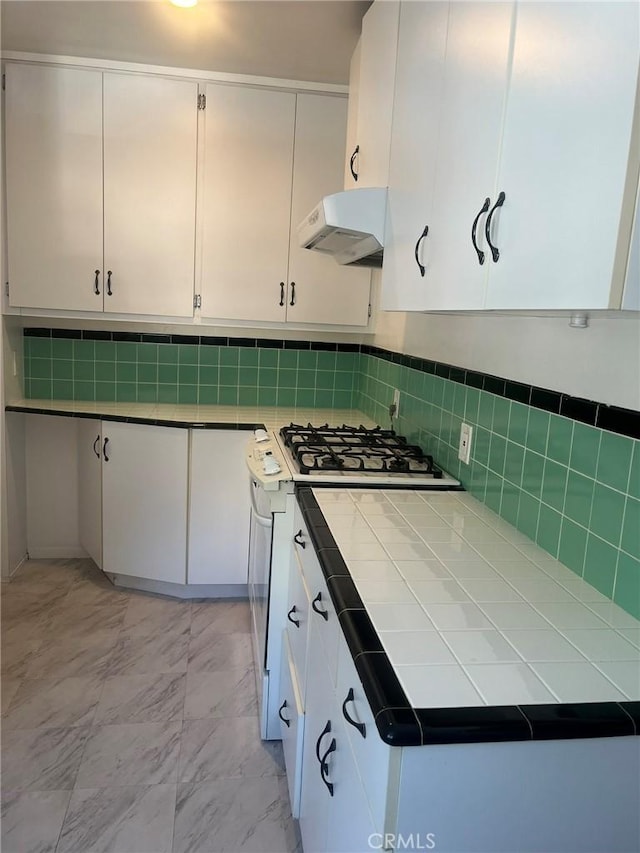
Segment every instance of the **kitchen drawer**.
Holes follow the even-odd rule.
[[[286,632],[288,637],[291,654],[301,692],[301,698],[304,706],[308,633],[310,606],[310,598],[303,575],[303,571],[297,554],[294,550],[291,560],[288,591],[287,596],[287,617]]]
[[[375,819],[377,832],[384,833],[387,829],[387,817],[390,811],[395,811],[394,805],[388,802],[389,792],[397,790],[397,786],[389,783],[389,779],[398,778],[400,767],[400,750],[389,746],[382,741],[377,730],[371,709],[365,695],[350,652],[345,640],[341,635],[338,652],[338,670],[336,688],[336,701],[341,710],[342,721],[347,732],[360,777],[366,793],[371,813]]]
[[[292,815],[295,819],[299,817],[302,773],[302,755],[305,718],[295,668],[287,635],[287,631],[283,631],[283,636],[280,679],[280,704],[279,708],[280,726]]]
[[[333,603],[329,594],[326,582],[305,522],[300,509],[296,504],[294,528],[296,532],[294,538],[294,549],[302,567],[305,581],[310,596],[311,608],[309,616],[310,622],[318,622],[326,659],[332,678],[332,684],[335,685],[337,672],[337,663],[338,641],[341,631]]]

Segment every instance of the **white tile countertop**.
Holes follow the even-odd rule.
[[[320,409],[285,407],[262,407],[144,403],[92,402],[56,400],[20,399],[8,402],[6,409],[34,413],[117,419],[138,419],[153,422],[175,422],[180,424],[246,426],[261,424],[268,428],[276,428],[290,423],[339,425],[349,423],[371,427],[376,425],[373,421],[357,409]]]
[[[640,623],[465,492],[448,492],[313,488],[313,492],[381,642],[410,703],[417,708],[639,701],[640,697]]]

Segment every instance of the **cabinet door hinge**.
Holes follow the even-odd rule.
[[[368,317],[369,319],[372,315],[372,306],[370,302],[368,305]]]
[[[197,106],[198,110],[205,110],[206,108],[206,95],[204,94],[199,94],[198,97],[197,102]]]
[[[197,308],[201,308],[201,296],[200,294],[196,294],[195,296],[194,294],[193,305],[194,309]]]

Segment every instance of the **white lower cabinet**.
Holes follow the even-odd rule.
[[[80,544],[98,567],[102,569],[102,423],[97,419],[78,420],[78,500]]]
[[[247,585],[247,579],[250,517],[250,495],[244,471],[244,459],[248,433],[241,430],[199,430],[191,429],[187,577],[187,584]]]
[[[182,584],[186,581],[188,451],[188,429],[112,422],[102,422],[103,570],[107,573]]]
[[[291,807],[293,817],[299,818],[302,765],[302,754],[305,718],[301,693],[286,630],[283,634],[280,679],[280,691],[281,703],[278,711]]]

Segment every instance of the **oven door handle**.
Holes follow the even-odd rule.
[[[264,527],[272,527],[272,519],[271,515],[267,516],[264,516],[259,513],[255,497],[255,491],[257,487],[255,481],[251,480],[250,483],[250,496],[253,515],[259,524]]]

